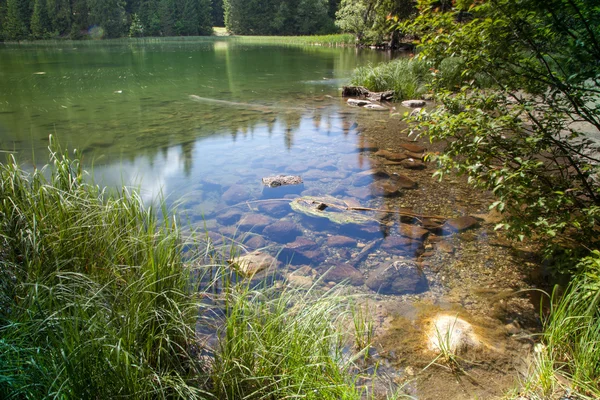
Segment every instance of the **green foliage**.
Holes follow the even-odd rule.
[[[78,0],[73,2],[73,11],[69,0],[49,0],[47,1],[49,17],[51,21],[53,31],[59,35],[65,35],[69,34],[71,30],[72,18],[73,16],[80,17],[74,14],[75,10],[81,9],[80,3],[84,2],[86,5],[85,10],[90,10],[87,6],[88,0]]]
[[[89,12],[88,4],[86,0],[76,0],[72,2],[72,22],[69,34],[71,38],[77,39],[82,37],[86,33],[89,26],[88,20]]]
[[[548,245],[571,238],[570,246],[598,247],[594,238],[599,219],[600,193],[597,181],[597,166],[600,160],[586,132],[600,129],[600,104],[597,100],[600,75],[597,65],[600,61],[600,9],[585,1],[565,0],[526,0],[515,3],[507,0],[492,0],[445,10],[436,1],[420,0],[419,5],[419,18],[403,27],[420,36],[420,58],[441,71],[449,57],[457,57],[460,62],[453,66],[450,80],[464,86],[448,93],[448,74],[436,74],[430,84],[443,105],[427,115],[419,115],[416,130],[434,139],[449,142],[447,150],[441,155],[434,157],[440,164],[439,176],[451,170],[466,174],[475,186],[493,191],[498,200],[491,206],[504,213],[507,221],[499,226],[520,239],[532,234],[544,237]],[[489,88],[481,89],[484,82]]]
[[[391,45],[396,45],[400,35],[400,31],[391,29],[398,21],[403,21],[413,16],[415,12],[414,0],[341,0],[336,16],[335,24],[344,32],[353,33],[356,37],[358,42],[370,44],[380,44],[385,41],[389,41]]]
[[[353,386],[348,370],[352,367],[352,360],[344,360],[343,350],[344,340],[332,316],[336,315],[339,323],[346,314],[343,299],[334,293],[319,297],[308,291],[296,289],[270,289],[253,291],[239,287],[226,296],[227,314],[218,350],[215,355],[213,382],[217,399],[263,399],[303,398],[310,399],[361,399],[361,392]]]
[[[11,40],[21,40],[26,38],[29,34],[28,2],[25,0],[7,0],[6,5],[6,16],[4,22],[4,38]]]
[[[395,90],[395,100],[399,100],[419,98],[426,92],[426,84],[429,82],[431,74],[426,63],[415,59],[401,58],[396,60],[374,66],[370,65],[365,67],[360,67],[355,70],[351,81],[353,85],[363,86],[372,91],[379,92],[391,90]]]
[[[137,14],[133,14],[131,19],[131,23],[129,31],[129,37],[142,37],[144,33],[144,28]]]
[[[272,43],[296,45],[313,45],[317,44],[323,46],[350,46],[355,44],[355,39],[353,35],[349,34],[333,34],[329,35],[297,36],[247,36],[239,39],[245,42],[252,43]]]
[[[329,14],[330,3],[326,0],[224,0],[225,24],[229,32],[238,35],[302,35],[330,33],[334,31],[333,22]]]
[[[219,27],[223,27],[225,26],[224,15],[224,9],[223,0],[212,0],[211,12],[212,14],[212,19],[214,26]]]
[[[33,14],[31,20],[31,33],[35,39],[42,39],[46,38],[50,36],[51,29],[51,25],[47,9],[47,4],[45,0],[35,0]]]
[[[542,345],[538,345],[536,361],[534,367],[524,385],[525,395],[543,398],[553,398],[555,394],[565,393],[561,381],[571,382],[569,390],[583,398],[600,398],[600,252],[594,250],[589,257],[583,259],[577,266],[578,275],[570,284],[564,295],[554,294],[551,312],[545,324],[545,331],[542,336]]]
[[[75,39],[83,38],[89,35],[95,38],[114,38],[126,36],[133,36],[212,35],[212,0],[188,0],[182,1],[164,0],[3,0],[0,3],[0,37],[8,40],[41,39],[52,37],[69,37]]]
[[[85,182],[79,162],[59,153],[52,153],[51,166],[28,173],[13,162],[0,167],[0,269],[2,276],[0,304],[0,395],[3,399],[18,398],[114,398],[123,396],[132,398],[201,397],[198,381],[203,369],[195,354],[195,324],[199,306],[189,285],[190,270],[182,262],[182,245],[175,220],[169,218],[159,223],[151,209],[146,211],[139,196],[124,189],[122,193],[113,195]]]
[[[162,208],[163,219],[158,219],[152,207],[146,208],[138,194],[123,188],[116,194],[87,182],[79,160],[51,150],[51,165],[28,172],[13,162],[0,166],[0,399],[41,398],[81,399],[96,398],[164,399],[169,398],[201,399],[270,398],[355,399],[368,398],[354,384],[353,355],[342,351],[348,340],[339,327],[347,313],[348,300],[335,291],[319,296],[312,290],[282,289],[280,285],[251,290],[245,282],[236,282],[224,260],[231,258],[211,246],[199,250],[194,234],[185,241],[180,232],[177,219]],[[198,335],[201,331],[219,339],[215,348],[202,349]],[[202,362],[200,351],[210,354],[210,367]]]
[[[114,38],[123,36],[125,32],[126,21],[125,6],[125,2],[121,0],[89,0],[88,2],[90,14],[89,19],[90,24],[102,28],[105,38]]]

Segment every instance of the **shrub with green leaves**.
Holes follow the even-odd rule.
[[[454,75],[460,75],[463,82],[461,89],[449,91],[443,76],[435,76],[430,85],[442,106],[427,115],[417,116],[415,130],[435,141],[445,141],[450,144],[444,154],[434,157],[440,165],[439,175],[453,170],[468,175],[470,182],[481,188],[493,191],[498,200],[491,206],[502,212],[507,219],[497,228],[505,228],[517,238],[533,235],[545,238],[549,248],[558,243],[564,247],[597,247],[598,243],[594,240],[600,220],[600,189],[597,175],[600,156],[588,133],[600,130],[600,68],[600,9],[591,2],[579,0],[525,0],[516,2],[508,0],[465,1],[453,3],[454,7],[440,7],[436,0],[419,0],[419,17],[402,27],[420,36],[419,58],[438,70],[449,57],[459,57],[462,61]],[[481,90],[480,79],[485,80],[489,87]]]

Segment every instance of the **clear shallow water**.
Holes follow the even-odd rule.
[[[388,314],[410,315],[401,305],[425,300],[436,302],[452,287],[453,295],[445,301],[489,317],[485,303],[471,293],[471,287],[492,285],[496,289],[520,287],[522,276],[514,265],[521,265],[497,239],[492,225],[450,236],[428,223],[429,234],[419,238],[426,221],[402,217],[396,212],[409,208],[416,213],[456,216],[487,212],[487,204],[457,181],[441,184],[431,179],[432,169],[408,170],[398,165],[385,165],[382,158],[372,155],[379,148],[400,151],[402,124],[386,112],[369,112],[350,107],[339,97],[340,89],[355,67],[385,60],[386,54],[366,50],[248,44],[232,39],[215,38],[193,41],[125,42],[63,42],[53,45],[0,46],[0,159],[11,151],[27,163],[44,164],[47,160],[48,135],[53,134],[63,147],[82,150],[87,170],[92,170],[97,182],[112,186],[128,185],[139,188],[148,202],[161,192],[170,204],[179,202],[178,211],[194,228],[207,228],[214,242],[236,240],[247,250],[260,249],[291,264],[291,283],[308,285],[320,278],[325,285],[346,279],[361,292],[401,294],[418,287],[418,296],[390,297],[391,305],[372,313],[384,330],[394,333],[395,326],[384,325]],[[278,174],[302,175],[304,181],[301,196],[333,196],[354,205],[392,212],[364,211],[375,223],[341,226],[293,211],[285,191],[264,192],[261,178]],[[384,196],[380,183],[395,181],[365,172],[373,168],[406,176],[418,183],[417,189],[403,190],[400,196]],[[411,319],[383,348],[397,350],[398,336],[412,338],[418,344],[406,347],[409,360],[419,353],[420,334]],[[427,284],[423,285],[421,273],[409,268],[404,275],[402,260],[414,260],[418,252]],[[372,276],[396,282],[390,290],[373,289],[367,282]],[[291,236],[267,228],[281,220],[293,223]],[[398,274],[389,277],[381,268],[392,265]],[[410,337],[405,327],[415,330]]]
[[[276,160],[286,162],[302,156],[303,162],[314,164],[327,155],[322,150],[329,145],[326,141],[311,147],[309,137],[317,133],[333,138],[343,131],[341,111],[348,112],[342,102],[325,96],[339,97],[339,87],[345,83],[355,67],[384,60],[385,54],[366,50],[245,44],[234,39],[211,39],[193,41],[127,42],[65,42],[52,45],[0,46],[0,150],[17,154],[21,161],[43,164],[47,157],[48,135],[54,135],[63,148],[82,150],[87,167],[93,165],[96,178],[107,185],[125,184],[138,186],[146,198],[153,198],[159,191],[171,198],[180,198],[201,179],[217,180],[223,185],[237,182],[245,175],[249,182],[261,177],[246,171],[285,172],[284,164],[271,168]],[[201,101],[190,100],[190,94],[202,97]]]

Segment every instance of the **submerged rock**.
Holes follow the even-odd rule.
[[[416,182],[404,175],[395,173],[390,176],[390,177],[393,182],[398,185],[399,188],[404,189],[414,189],[418,187],[418,186],[417,182]]]
[[[237,223],[242,216],[243,215],[242,211],[235,209],[229,209],[224,212],[216,216],[216,220],[219,224],[224,225],[231,225]]]
[[[364,278],[362,274],[357,269],[352,266],[348,264],[342,263],[336,263],[332,265],[328,264],[323,267],[324,280],[333,282],[338,283],[345,281],[354,286],[359,286],[364,284]]]
[[[324,261],[325,257],[319,248],[316,242],[304,237],[299,237],[294,241],[286,244],[281,251],[279,257],[283,262],[292,264],[315,263],[319,263]]]
[[[424,251],[423,243],[421,241],[412,239],[407,237],[395,236],[388,236],[383,242],[381,246],[382,249],[391,254],[400,255],[408,257],[415,257],[420,254]]]
[[[240,185],[232,185],[222,194],[222,199],[226,204],[231,205],[240,203],[249,200],[251,197],[250,191],[244,186]]]
[[[389,263],[383,263],[369,274],[366,284],[370,289],[381,294],[391,294],[396,295],[420,293],[428,289],[427,279],[419,267],[416,262],[405,260]]]
[[[479,221],[475,218],[471,216],[462,216],[464,217],[452,218],[447,220],[443,227],[444,231],[455,232],[461,232],[479,226]]]
[[[396,161],[398,162],[403,160],[407,158],[408,156],[404,153],[399,153],[393,152],[386,150],[380,150],[373,154],[377,156],[383,157],[387,160],[392,161]]]
[[[404,149],[414,153],[423,153],[426,149],[426,148],[420,145],[415,143],[401,142],[400,145]]]
[[[265,227],[262,233],[272,240],[281,243],[285,243],[294,241],[298,236],[302,235],[302,231],[300,229],[297,224],[291,221],[280,220],[272,224]]]
[[[336,235],[337,236],[332,236],[327,238],[327,242],[326,243],[328,247],[356,247],[357,243],[358,242],[354,239],[346,236]]]
[[[371,102],[367,100],[357,99],[348,99],[346,103],[350,105],[362,107],[372,103]]]
[[[390,176],[386,171],[378,169],[370,169],[358,173],[353,175],[352,182],[354,186],[364,186],[369,184],[376,180],[389,178]]]
[[[475,333],[471,324],[457,316],[445,315],[438,315],[433,318],[427,333],[427,346],[431,351],[458,354],[471,348],[479,347],[482,343]]]
[[[348,209],[348,204],[342,200],[329,196],[317,197],[305,196],[293,200],[290,205],[293,210],[311,217],[321,218],[325,218],[334,223],[343,225],[350,224],[362,224],[375,221],[374,219],[367,216],[361,212]]]
[[[291,212],[291,209],[289,205],[289,201],[275,200],[271,201],[265,201],[258,203],[257,207],[260,212],[271,216],[279,218],[284,216]]]
[[[240,220],[238,225],[239,229],[245,231],[249,230],[253,230],[256,232],[262,231],[266,226],[273,222],[272,218],[259,214],[245,214]]]
[[[266,269],[277,266],[278,262],[275,258],[268,254],[259,251],[256,251],[228,260],[228,263],[238,271],[242,275],[246,277],[252,277],[257,273]]]
[[[425,169],[426,165],[423,161],[411,158],[406,158],[408,159],[403,160],[400,162],[401,164],[404,168],[417,170],[418,169]]]
[[[428,230],[418,226],[410,224],[401,223],[399,226],[399,231],[401,235],[410,238],[417,240],[423,241],[427,236],[430,232]]]
[[[263,247],[265,247],[266,243],[265,239],[262,236],[258,235],[253,235],[249,237],[244,241],[244,245],[252,249],[259,249]]]
[[[413,108],[424,107],[426,104],[426,102],[422,100],[404,100],[406,101],[402,101],[401,105],[405,107]]]
[[[378,104],[371,104],[373,103],[364,105],[364,108],[369,110],[378,111],[386,111],[390,110],[388,108]]]

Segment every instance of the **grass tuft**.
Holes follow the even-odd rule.
[[[138,195],[125,189],[118,193],[110,193],[85,182],[79,161],[52,150],[49,166],[26,173],[14,160],[0,167],[0,264],[3,284],[0,305],[0,398],[101,398],[132,397],[137,398],[202,397],[198,377],[203,375],[203,367],[196,357],[194,325],[199,306],[189,286],[190,272],[183,263],[181,255],[182,246],[176,219],[157,220],[152,209],[146,209]]]
[[[542,335],[542,342],[536,346],[532,369],[523,385],[523,391],[533,398],[549,398],[569,392],[579,398],[600,399],[600,252],[595,250],[592,255],[582,260],[579,265],[579,271],[572,280],[564,295],[559,297],[556,292],[553,296],[553,305]]]

